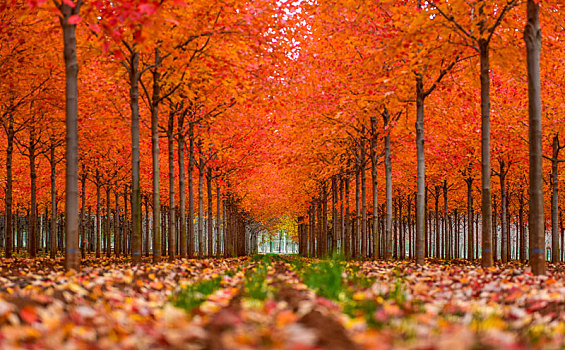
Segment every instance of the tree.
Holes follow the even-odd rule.
[[[541,101],[541,91],[540,74],[541,34],[539,15],[539,4],[532,0],[527,1],[527,22],[524,31],[524,38],[527,50],[529,117],[529,177],[530,185],[529,189],[530,203],[529,219],[530,247],[530,265],[535,275],[542,275],[546,273],[545,260],[545,245],[543,183],[542,150]]]

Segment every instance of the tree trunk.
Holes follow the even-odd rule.
[[[497,213],[497,209],[496,194],[495,196],[494,194],[492,204],[493,202],[493,262],[496,262],[498,258],[498,232]]]
[[[78,133],[78,68],[76,48],[76,24],[69,23],[70,18],[79,14],[82,0],[77,0],[74,7],[62,1],[59,9],[62,15],[60,18],[60,23],[63,33],[66,83],[66,151],[65,220],[66,240],[65,263],[66,270],[80,270],[80,259],[78,229]]]
[[[349,175],[346,175],[345,182],[345,218],[344,231],[345,229],[344,235],[345,239],[344,246],[344,254],[347,258],[351,256],[351,240],[350,209],[350,205],[349,207],[350,201],[349,197],[350,195],[350,182]]]
[[[169,202],[168,241],[168,258],[169,262],[173,262],[175,259],[176,247],[176,222],[175,215],[176,217],[175,188],[174,155],[174,119],[175,115],[171,112],[169,114],[168,133],[167,131],[168,151],[169,175]]]
[[[363,258],[367,256],[367,245],[368,241],[367,232],[367,209],[366,186],[366,170],[365,172],[366,156],[365,144],[364,139],[361,142],[360,156],[361,160],[361,216],[362,220],[361,221],[361,257]],[[365,134],[365,128],[363,128],[363,134]]]
[[[82,259],[86,257],[86,250],[87,230],[86,220],[85,215],[86,215],[85,211],[86,189],[86,181],[87,177],[86,170],[83,164],[81,179],[81,193],[80,226],[80,247]]]
[[[529,161],[530,203],[529,218],[530,262],[534,275],[542,275],[546,273],[544,234],[543,181],[542,154],[541,96],[540,73],[541,33],[539,18],[539,5],[533,0],[527,0],[527,23],[524,32],[524,39],[526,43],[527,55],[529,118]]]
[[[352,252],[354,257],[358,257],[360,252],[359,251],[360,248],[359,245],[361,237],[361,176],[362,166],[358,161],[357,165],[356,174],[356,212],[355,227],[353,239],[353,248]]]
[[[50,150],[50,154],[51,184],[51,224],[50,228],[51,232],[50,237],[50,258],[55,259],[57,251],[56,238],[56,230],[57,212],[56,189],[56,167],[55,152],[55,148],[53,144]]]
[[[526,246],[525,241],[524,218],[524,210],[525,202],[524,195],[522,189],[521,189],[519,197],[518,196],[519,202],[519,217],[520,233],[519,231],[520,239],[519,237],[520,243],[520,259],[523,264],[526,260]]]
[[[100,188],[101,186],[100,179],[100,175],[98,170],[96,170],[96,227],[96,236],[95,238],[96,242],[96,246],[95,250],[96,258],[100,258],[101,242],[100,244],[101,238],[101,192]]]
[[[199,176],[198,199],[199,208],[198,227],[198,237],[199,257],[204,257],[203,231],[203,218],[204,214],[203,201],[203,192],[204,170],[204,159],[200,156],[200,163],[198,168],[199,172]]]
[[[219,257],[221,256],[221,202],[221,196],[220,185],[218,181],[217,185],[216,202],[216,256]]]
[[[207,207],[208,211],[207,220],[208,245],[207,249],[209,258],[213,256],[213,242],[214,244],[213,235],[213,206],[212,183],[212,169],[208,166],[206,179],[207,185],[207,200],[208,204]]]
[[[145,249],[145,257],[149,257],[150,245],[150,234],[149,213],[149,200],[148,196],[145,196]],[[116,223],[116,227],[115,234],[116,236],[118,231],[117,226],[117,220]],[[119,213],[117,205],[116,206],[116,215],[120,215],[117,213]],[[117,241],[116,237],[115,239],[115,243]]]
[[[481,265],[484,267],[489,267],[493,265],[492,248],[492,219],[491,196],[491,165],[490,142],[490,75],[489,71],[490,67],[489,58],[489,41],[485,38],[479,39],[480,62],[481,100],[481,150],[482,158],[481,162],[482,176],[482,198],[481,207],[482,229],[482,258]]]
[[[131,52],[129,63],[130,102],[131,116],[132,158],[132,195],[131,199],[132,225],[133,230],[131,240],[132,261],[135,265],[141,263],[141,209],[140,186],[140,153],[139,142],[140,138],[139,131],[140,122],[139,111],[139,81],[140,77],[139,64],[139,54],[133,45]]]
[[[184,156],[185,138],[182,132],[179,132],[178,141],[178,154],[179,176],[179,204],[180,226],[180,258],[184,260],[187,256],[187,238],[186,215],[186,202],[185,179],[185,163]],[[181,120],[179,117],[179,129],[183,128],[182,127]]]
[[[474,178],[468,177],[465,181],[467,185],[467,211],[468,215],[467,222],[467,259],[472,260],[474,259],[474,229],[473,225],[474,221],[473,219],[474,215],[473,210],[472,185]]]
[[[425,98],[423,86],[423,80],[421,76],[416,79],[416,95],[417,117],[415,126],[416,130],[417,167],[417,185],[416,222],[416,265],[424,265],[425,243],[425,197],[426,188],[425,185],[425,170],[424,135],[424,102]]]
[[[37,251],[37,232],[36,228],[37,212],[37,177],[35,159],[36,161],[35,146],[36,145],[34,120],[32,116],[29,144],[29,155],[31,188],[31,201],[30,206],[31,206],[28,225],[29,236],[29,243],[28,250],[30,258],[35,258]]]
[[[332,232],[331,251],[332,255],[337,253],[337,239],[339,230],[338,229],[338,222],[337,199],[338,195],[337,182],[337,176],[335,175],[331,177],[332,200]]]
[[[448,234],[448,191],[447,182],[448,181],[444,180],[443,185],[443,194],[444,206],[443,221],[444,219],[443,226],[443,256],[444,258],[448,258],[448,249],[447,249],[449,245]]]
[[[114,239],[114,253],[116,257],[119,257],[121,253],[121,236],[122,236],[120,232],[122,231],[120,223],[119,197],[119,195],[117,190],[116,188],[114,192],[115,200],[115,211],[114,224],[115,228]]]
[[[553,136],[552,149],[552,172],[551,183],[552,187],[551,208],[552,237],[552,262],[556,263],[560,262],[559,233],[559,205],[558,198],[559,194],[558,173],[558,168],[559,144],[558,136],[557,134]]]
[[[10,112],[8,115],[7,141],[6,158],[6,180],[5,203],[5,227],[6,237],[5,258],[11,258],[14,247],[14,236],[12,211],[13,199],[13,171],[12,167],[13,161],[14,129],[13,124],[13,116]]]
[[[108,259],[111,255],[111,251],[110,247],[111,243],[110,220],[110,186],[108,183],[106,186],[106,218],[105,237],[106,241],[105,246],[105,252]]]
[[[507,202],[505,182],[506,169],[505,168],[505,162],[500,160],[500,174],[499,172],[501,195],[501,255],[501,259],[502,263],[508,263],[508,245],[507,243],[508,239],[507,224]]]
[[[385,226],[385,245],[384,243],[385,254],[384,259],[390,261],[392,258],[392,190],[392,174],[391,151],[391,143],[390,134],[388,131],[385,135],[385,143],[384,147],[385,151],[385,185],[386,189],[385,194],[386,207]],[[387,109],[382,113],[384,125],[388,128],[390,121],[390,116]]]
[[[374,256],[376,259],[379,255],[379,233],[378,202],[378,187],[377,168],[378,164],[377,145],[378,141],[377,124],[377,117],[371,117],[371,149],[370,153],[371,159],[371,167],[372,189],[372,201],[373,209],[372,216],[373,214],[372,228],[374,239]],[[382,113],[388,113],[388,111],[385,107],[385,111]],[[387,131],[387,137],[389,134]]]
[[[159,111],[160,89],[160,72],[161,60],[159,48],[155,48],[155,66],[153,70],[153,89],[151,111],[151,130],[152,152],[152,187],[153,209],[152,211],[153,219],[152,227],[153,231],[153,263],[157,263],[160,262],[162,253],[161,240],[160,220],[159,219],[161,215],[160,211],[161,207],[160,200],[160,179],[159,156]]]
[[[189,154],[188,177],[188,195],[189,199],[188,220],[188,257],[190,258],[194,257],[194,241],[195,237],[194,232],[194,195],[193,182],[194,160],[194,140],[193,123],[194,122],[190,121],[188,134],[189,140]]]

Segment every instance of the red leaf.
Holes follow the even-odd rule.
[[[78,24],[81,20],[81,17],[78,15],[71,15],[73,16],[69,17],[68,22],[70,24],[74,24],[74,25]]]
[[[28,305],[23,307],[20,311],[20,316],[22,320],[30,324],[34,323],[39,321],[39,318],[36,312],[34,307],[30,305]]]

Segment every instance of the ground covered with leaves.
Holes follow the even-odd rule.
[[[422,268],[408,262],[343,261],[339,259],[321,260],[266,255],[236,259],[180,260],[174,263],[147,264],[132,266],[124,260],[87,260],[81,273],[64,273],[59,260],[39,259],[1,260],[0,265],[0,349],[7,349],[280,349],[495,349],[563,349],[565,342],[565,273],[562,266],[551,266],[548,276],[534,277],[523,265],[513,264],[486,269],[464,262],[447,264],[431,261]]]

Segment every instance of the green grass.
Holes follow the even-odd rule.
[[[266,282],[266,277],[272,260],[271,256],[263,255],[260,260],[256,260],[261,262],[256,266],[248,270],[247,271],[244,282],[244,294],[247,298],[259,300],[264,300],[268,297],[269,293],[269,289]]]
[[[202,280],[184,288],[174,297],[172,301],[174,305],[185,310],[185,311],[190,312],[199,306],[203,302],[216,290],[221,287],[222,277],[215,277],[217,278]]]
[[[302,266],[297,271],[301,276],[304,283],[313,290],[320,296],[336,301],[345,299],[348,290],[345,285],[342,276],[345,270],[345,264],[343,261],[336,259],[330,260],[323,260],[319,262],[308,265]]]

